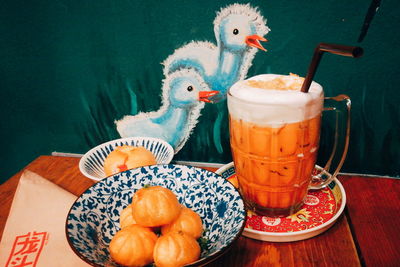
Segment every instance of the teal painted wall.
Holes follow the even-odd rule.
[[[248,3],[241,1],[152,1],[103,0],[91,1],[35,1],[5,0],[0,3],[0,114],[2,120],[0,124],[1,156],[0,183],[6,180],[39,155],[49,154],[53,151],[83,153],[93,146],[118,137],[113,121],[131,113],[156,110],[160,105],[161,82],[163,78],[161,62],[176,49],[192,40],[207,40],[215,42],[212,22],[217,11],[231,3]],[[305,76],[315,46],[320,42],[337,43],[362,46],[366,52],[362,58],[354,59],[325,54],[314,79],[323,85],[327,96],[345,93],[351,97],[353,105],[351,142],[347,160],[342,170],[348,172],[400,176],[400,135],[399,86],[400,38],[397,32],[400,27],[400,2],[395,0],[382,1],[380,8],[370,23],[367,34],[361,42],[357,42],[371,1],[362,0],[348,1],[343,0],[313,1],[264,0],[249,2],[253,6],[258,7],[272,31],[266,37],[270,40],[265,46],[269,52],[258,51],[247,76],[264,73],[295,73]],[[227,135],[227,123],[222,130],[221,148],[216,146],[210,125],[216,116],[216,106],[206,106],[192,136],[175,158],[179,160],[208,161],[225,163],[231,160]]]

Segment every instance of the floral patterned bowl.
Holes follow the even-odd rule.
[[[112,238],[120,228],[119,221],[120,212],[130,203],[134,192],[146,185],[160,185],[173,191],[181,203],[197,212],[200,216],[205,230],[201,239],[202,250],[201,257],[194,265],[204,265],[214,260],[225,252],[241,234],[244,228],[246,215],[243,201],[237,189],[227,180],[212,172],[202,169],[189,166],[175,165],[156,165],[143,167],[130,170],[108,177],[98,182],[84,192],[75,202],[70,209],[66,222],[66,233],[67,239],[73,251],[87,263],[97,266],[117,266],[110,257],[108,246]]]
[[[141,146],[152,152],[156,159],[157,164],[169,164],[174,156],[174,151],[171,145],[165,141],[160,139],[148,137],[127,137],[106,142],[95,147],[88,151],[81,159],[79,163],[79,168],[82,174],[89,178],[93,180],[98,181],[106,177],[104,170],[104,162],[109,153],[111,153],[117,146],[128,145],[138,147],[136,146]]]

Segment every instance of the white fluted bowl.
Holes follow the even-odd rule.
[[[93,148],[83,155],[79,163],[79,168],[82,174],[91,179],[97,181],[99,181],[107,177],[104,172],[104,162],[106,158],[117,146],[128,145],[137,147],[141,146],[152,152],[155,157],[157,164],[169,164],[174,156],[174,150],[172,146],[167,142],[161,139],[148,137],[129,137],[109,141],[105,143],[99,145]]]

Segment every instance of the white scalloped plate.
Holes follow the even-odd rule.
[[[247,212],[247,220],[243,235],[247,237],[263,241],[280,242],[286,242],[302,240],[310,238],[320,234],[329,229],[336,221],[343,212],[346,202],[346,196],[344,188],[338,179],[334,178],[331,184],[322,190],[310,191],[307,196],[305,202],[301,208],[297,213],[287,217],[281,218],[274,218],[258,215],[250,211]],[[229,180],[235,184],[236,177],[233,162],[232,162],[218,169],[216,173]]]

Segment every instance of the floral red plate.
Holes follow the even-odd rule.
[[[336,221],[343,211],[346,203],[346,195],[342,185],[335,177],[331,184],[323,189],[315,191],[310,191],[306,197],[305,202],[301,208],[297,213],[287,217],[275,218],[257,215],[251,211],[247,211],[247,220],[243,235],[247,237],[263,241],[282,242],[297,241],[313,237],[329,229]],[[234,166],[232,162],[218,169],[216,173],[227,179],[237,186]]]

